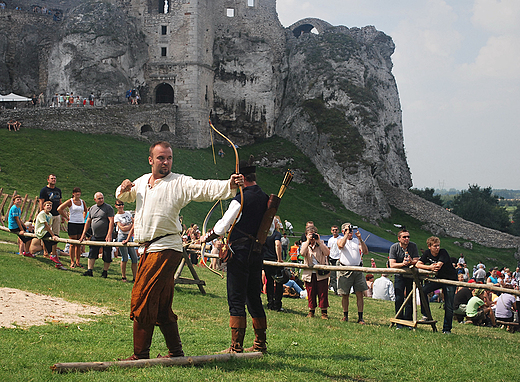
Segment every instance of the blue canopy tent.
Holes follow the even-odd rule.
[[[362,228],[359,228],[360,233],[362,238],[365,242],[370,252],[375,252],[384,253],[388,254],[390,248],[393,242],[389,241],[367,231]],[[328,239],[333,235],[320,235],[320,237],[327,245]]]

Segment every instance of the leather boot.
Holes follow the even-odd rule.
[[[153,335],[154,328],[155,324],[148,324],[138,323],[134,319],[133,330],[134,354],[126,359],[124,360],[150,359],[149,353]]]
[[[244,352],[259,352],[266,353],[267,350],[266,345],[267,344],[266,337],[266,330],[267,328],[266,317],[261,317],[259,318],[253,318],[253,326],[255,334],[255,339],[252,347],[245,349],[244,348]]]
[[[223,350],[220,354],[233,353],[241,353],[244,351],[243,347],[243,343],[245,335],[246,325],[247,324],[246,317],[238,316],[230,316],[230,326],[231,330],[232,338],[231,346],[227,349]]]
[[[178,329],[178,325],[177,322],[167,324],[158,326],[164,336],[166,344],[169,350],[168,356],[164,356],[158,355],[158,358],[179,357],[183,357],[184,353],[182,349],[182,345]]]

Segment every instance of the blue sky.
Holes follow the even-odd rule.
[[[317,17],[335,25],[354,27],[373,25],[393,38],[396,48],[392,58],[394,64],[393,73],[397,81],[403,113],[405,148],[415,187],[453,188],[466,189],[470,184],[520,190],[520,0],[399,0],[277,0],[277,8],[280,20],[285,27],[305,17]]]

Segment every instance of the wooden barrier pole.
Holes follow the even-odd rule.
[[[171,366],[194,365],[211,362],[223,362],[235,359],[250,359],[259,358],[264,355],[260,352],[255,352],[251,353],[239,353],[221,354],[185,357],[145,359],[130,361],[98,362],[84,362],[62,363],[57,363],[50,367],[52,371],[58,372],[58,373],[93,370],[98,371],[103,371],[113,366],[121,368],[143,368],[157,365],[164,366]]]

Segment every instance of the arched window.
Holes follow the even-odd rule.
[[[167,124],[163,124],[160,129],[161,132],[166,131],[168,131],[169,133],[170,130],[168,125]]]

